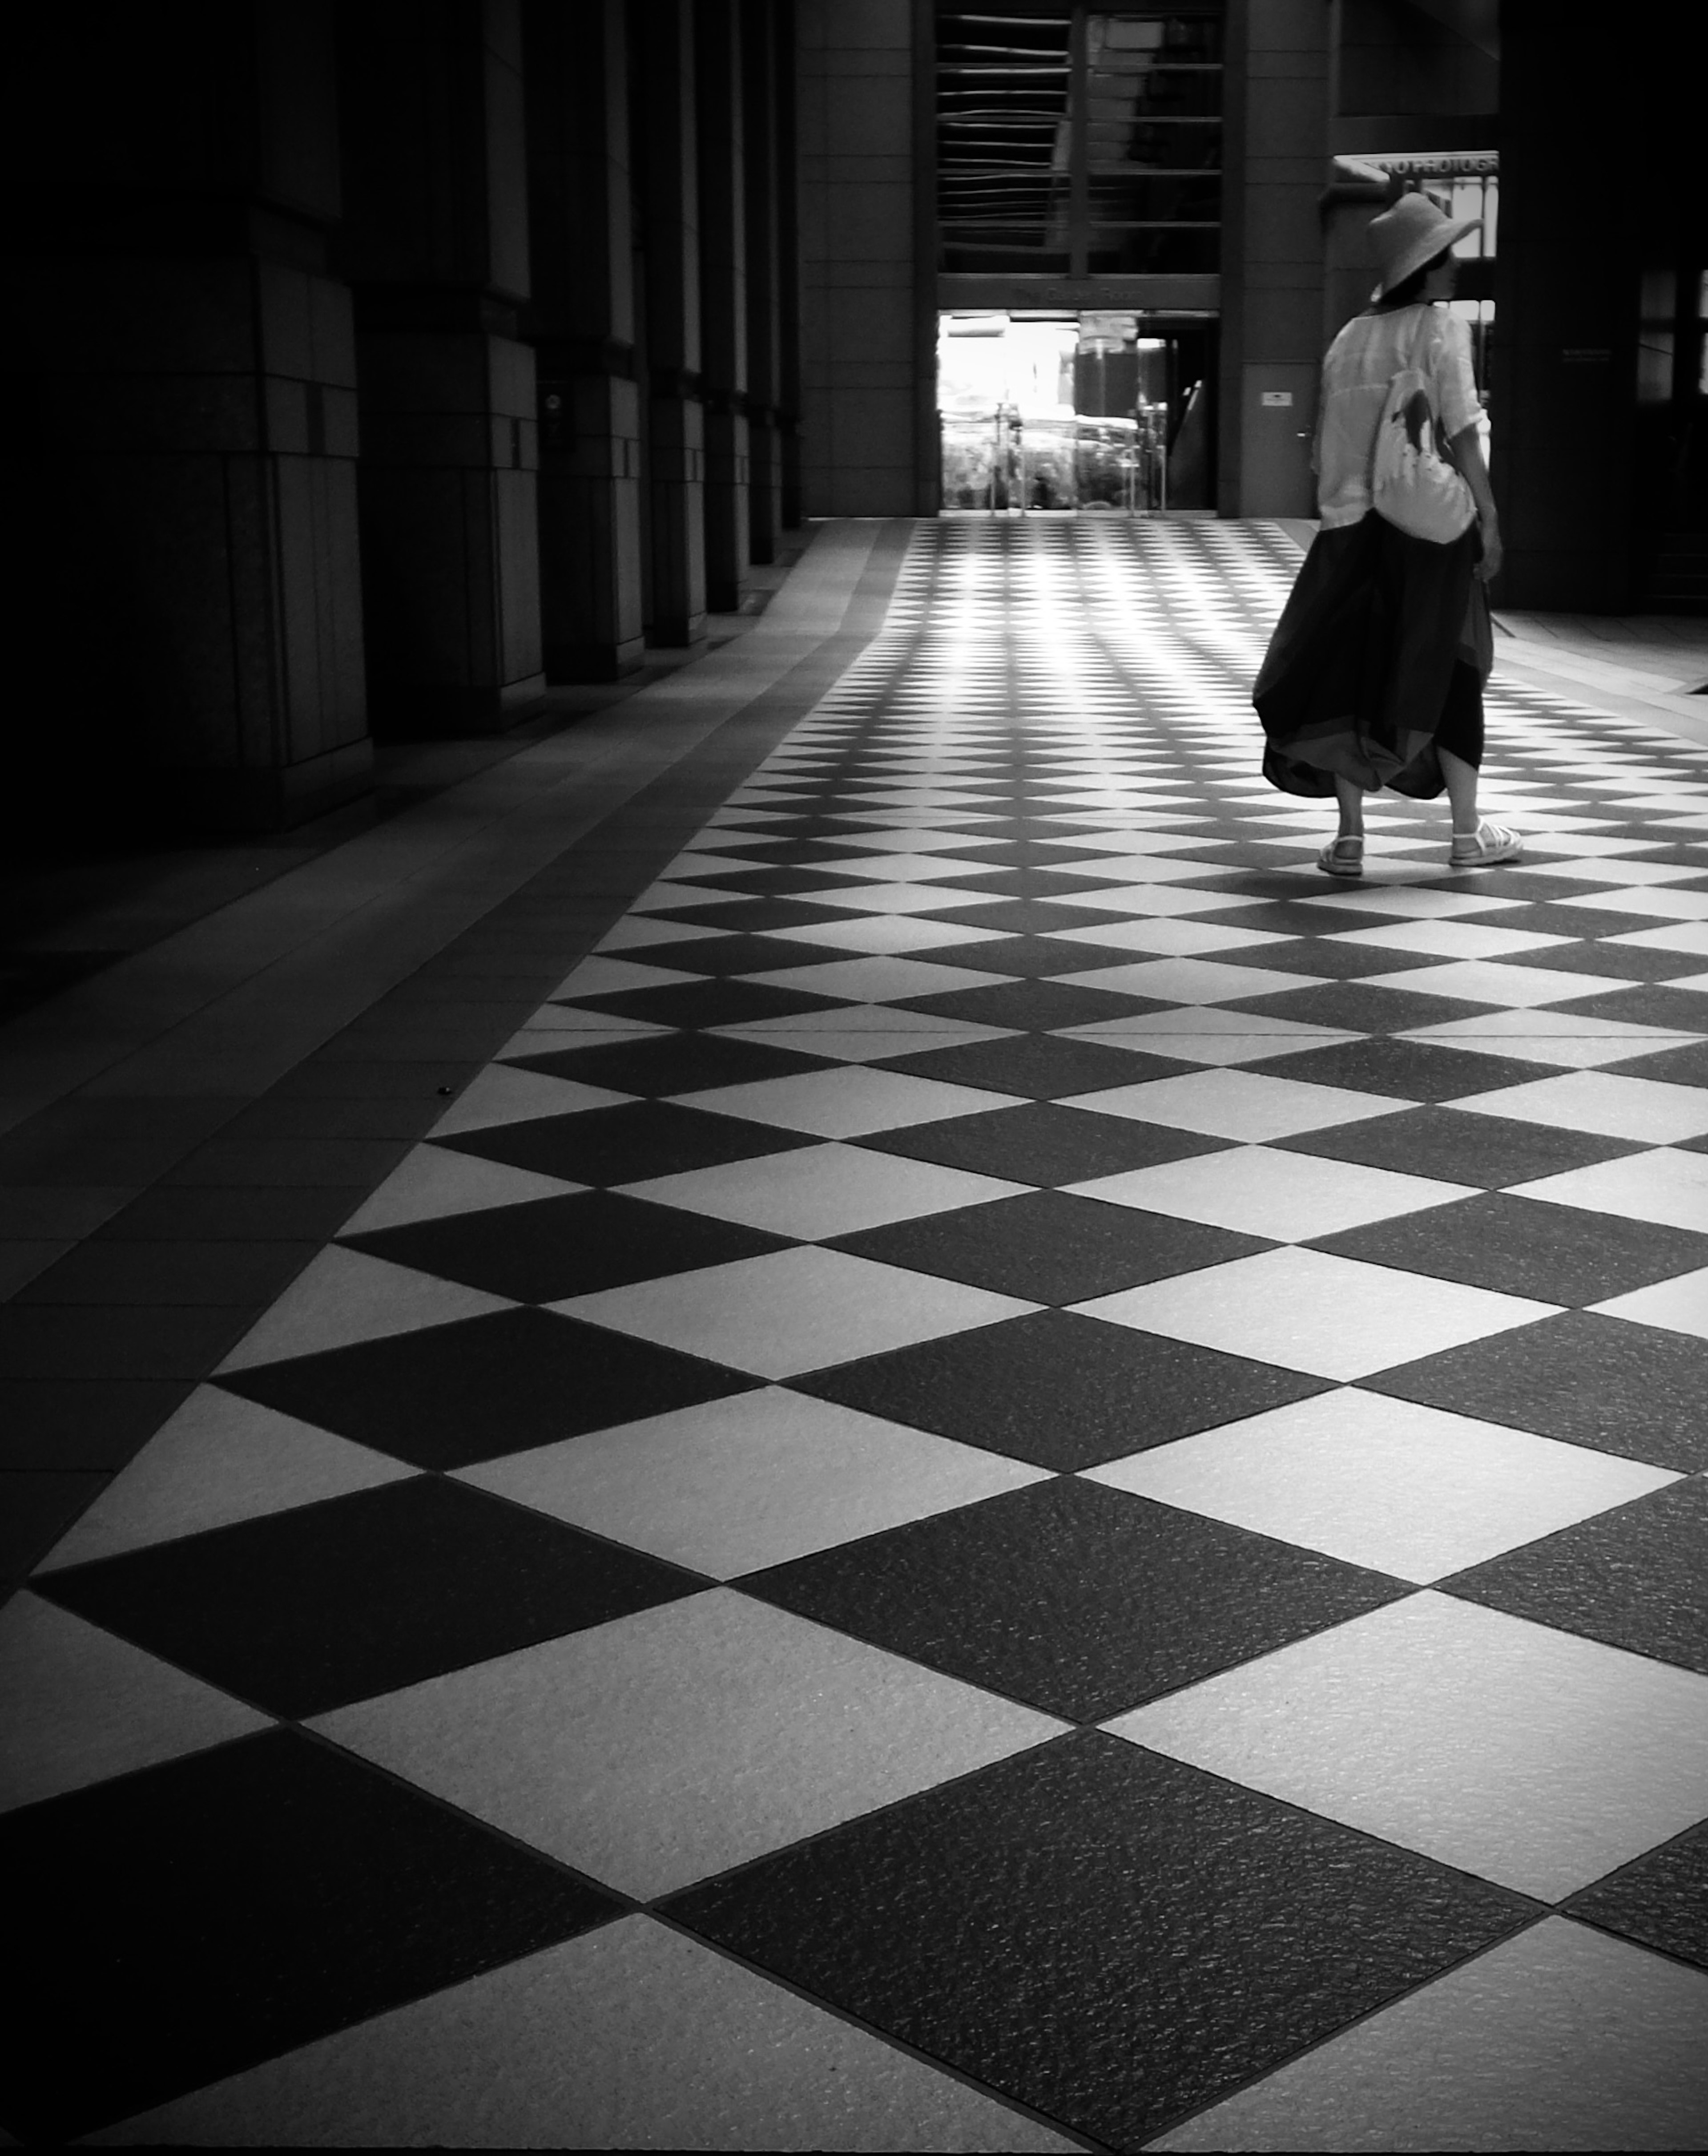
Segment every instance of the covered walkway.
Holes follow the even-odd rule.
[[[1488,799],[1532,835],[1522,866],[1450,873],[1443,808],[1384,798],[1362,885],[1330,885],[1310,867],[1323,814],[1263,786],[1247,686],[1298,557],[1279,526],[1087,519],[830,525],[748,634],[51,1000],[0,1033],[14,1291],[0,1319],[28,1583],[0,1615],[11,1723],[0,1845],[37,1893],[7,2126],[18,2138],[226,2144],[1023,2149],[1692,2148],[1708,2107],[1708,747],[1535,670],[1495,678]]]

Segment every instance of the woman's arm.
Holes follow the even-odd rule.
[[[1453,459],[1469,485],[1476,505],[1484,549],[1478,572],[1485,582],[1499,573],[1502,556],[1498,517],[1482,445],[1479,424],[1475,421],[1451,439],[1449,446]]]

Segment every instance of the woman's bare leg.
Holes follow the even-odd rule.
[[[1474,837],[1480,828],[1478,804],[1479,770],[1445,748],[1437,750],[1451,806],[1454,835],[1460,837]]]
[[[1339,810],[1338,837],[1362,839],[1364,835],[1362,791],[1354,782],[1337,775],[1334,780]]]

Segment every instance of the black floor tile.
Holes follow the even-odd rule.
[[[1061,984],[1053,980],[1032,980],[956,990],[910,1000],[910,1008],[929,1014],[1019,1030],[1048,1030],[1116,1020],[1127,1015],[1169,1007],[1156,1000]]]
[[[1708,1481],[1691,1476],[1434,1584],[1441,1590],[1541,1624],[1708,1675]]]
[[[754,1023],[768,1019],[790,1017],[823,1008],[825,998],[745,980],[708,981],[633,989],[576,999],[576,1007],[619,1015],[669,1027],[705,1028]]]
[[[1261,1073],[1427,1103],[1449,1101],[1507,1086],[1534,1081],[1540,1073],[1538,1065],[1511,1057],[1495,1057],[1425,1042],[1380,1036],[1372,1037],[1252,1060],[1242,1067]]]
[[[800,900],[743,896],[731,901],[671,906],[667,911],[649,916],[663,923],[685,923],[741,935],[760,934],[779,928],[804,927],[846,921],[849,916],[845,910]]]
[[[1573,1311],[1360,1379],[1365,1388],[1686,1472],[1708,1470],[1708,1341],[1588,1312]]]
[[[919,955],[931,963],[958,965],[973,970],[1023,980],[1039,981],[1100,968],[1132,964],[1135,955],[1130,949],[1114,945],[1100,946],[1064,942],[1048,935],[1028,934],[1003,937],[997,940],[935,947]]]
[[[762,934],[725,933],[669,945],[649,945],[639,952],[618,954],[625,957],[634,956],[659,966],[727,981],[741,976],[759,974],[793,966],[847,957],[847,952],[835,946],[813,945]]]
[[[1280,1148],[1443,1181],[1497,1189],[1644,1150],[1637,1142],[1449,1106],[1428,1106],[1276,1141]]]
[[[1047,1101],[1026,1103],[880,1133],[861,1142],[869,1148],[1034,1184],[1064,1184],[1226,1149],[1229,1142]]]
[[[834,1245],[869,1259],[1053,1306],[1078,1302],[1133,1286],[1255,1254],[1270,1245],[1257,1238],[1054,1190],[1039,1192],[897,1223],[839,1238]]]
[[[756,1081],[824,1070],[827,1059],[770,1046],[756,1040],[702,1034],[675,1034],[645,1036],[515,1059],[521,1067],[653,1100],[718,1086]]]
[[[1074,1476],[1062,1476],[743,1578],[743,1591],[1068,1721],[1099,1722],[1377,1607],[1412,1589],[1383,1575]]]
[[[1343,1256],[1577,1309],[1708,1265],[1708,1235],[1496,1192],[1317,1239],[1313,1246]]]
[[[1244,907],[1218,910],[1213,916],[1217,926],[1235,930],[1249,930],[1298,938],[1321,938],[1359,925],[1369,926],[1371,916],[1363,906],[1355,909],[1334,907],[1331,899],[1305,899],[1296,896],[1296,878],[1275,879],[1279,886],[1284,880],[1287,894],[1265,902],[1260,901]]]
[[[1297,973],[1339,981],[1358,980],[1376,970],[1388,973],[1439,964],[1439,959],[1430,954],[1383,952],[1380,968],[1372,966],[1370,947],[1337,942],[1326,937],[1293,939],[1276,945],[1239,947],[1212,955],[1232,963],[1285,974]]]
[[[36,1588],[47,1598],[276,1716],[302,1718],[676,1599],[704,1584],[676,1568],[452,1480],[428,1474],[41,1576]]]
[[[790,1380],[792,1389],[1055,1470],[1071,1471],[1097,1465],[1326,1389],[1325,1381],[1064,1311],[1045,1311],[845,1363]]]
[[[77,1467],[57,1468],[8,1467],[0,1473],[0,1591],[8,1591],[30,1573],[100,1493],[109,1476]]]
[[[1659,982],[1610,990],[1552,1007],[1566,1015],[1591,1017],[1637,1024],[1676,1031],[1708,1034],[1708,993],[1669,987]]]
[[[1009,1092],[1025,1098],[1049,1099],[1182,1074],[1197,1067],[1173,1059],[1112,1047],[1102,1042],[1048,1034],[1018,1034],[1006,1039],[970,1042],[887,1061],[890,1070],[974,1087]]]
[[[1366,979],[1353,979],[1324,986],[1244,998],[1223,1008],[1282,1018],[1305,1024],[1376,1034],[1393,1034],[1459,1019],[1486,1011],[1489,1006],[1416,991],[1372,985]],[[1400,970],[1385,963],[1391,955],[1367,947],[1368,975]],[[1228,955],[1237,963],[1241,954],[1237,952]],[[1398,954],[1403,963],[1408,954]]]
[[[572,1180],[604,1187],[792,1150],[819,1141],[771,1126],[671,1103],[645,1101],[530,1119],[443,1137],[436,1142],[467,1154]]]
[[[1054,903],[1043,899],[1018,900],[995,899],[959,906],[931,913],[932,921],[985,928],[1015,936],[1033,936],[1086,927],[1107,928],[1118,918],[1104,911]]]
[[[1640,1055],[1611,1067],[1620,1075],[1708,1087],[1708,1040],[1694,1044]]]
[[[546,1302],[795,1247],[782,1238],[734,1223],[608,1192],[592,1191],[437,1218],[346,1238],[349,1246],[520,1302]]]
[[[1708,1824],[1705,1822],[1562,1903],[1561,1913],[1600,1927],[1664,1953],[1708,1969]]]
[[[1098,1732],[1048,1744],[772,1857],[665,1904],[669,1915],[732,1952],[1109,2148],[1129,2149],[1532,1919],[1535,1905],[1459,1872]]]
[[[226,1389],[422,1466],[449,1469],[751,1389],[757,1380],[709,1362],[545,1311],[504,1312],[228,1373],[218,1381]]]
[[[39,1915],[13,1932],[29,1974],[9,2015],[13,2049],[8,2123],[22,2140],[54,2143],[98,2128],[398,2005],[582,1933],[622,1911],[615,1899],[466,1817],[300,1733],[280,1731],[245,1739],[25,1810],[0,1823],[0,1842],[11,1877],[33,1881]]]

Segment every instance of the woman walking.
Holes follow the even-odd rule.
[[[1339,331],[1325,357],[1315,449],[1321,526],[1275,630],[1252,695],[1266,735],[1264,775],[1281,791],[1339,802],[1339,831],[1317,857],[1325,873],[1356,878],[1364,868],[1363,795],[1383,787],[1423,800],[1447,791],[1452,808],[1451,864],[1472,868],[1519,857],[1521,834],[1480,819],[1476,797],[1483,746],[1482,685],[1492,666],[1492,636],[1484,586],[1501,562],[1498,521],[1483,451],[1467,327],[1448,307],[1457,278],[1453,244],[1481,220],[1449,218],[1428,196],[1413,192],[1372,221],[1369,230],[1381,272],[1371,306]]]

